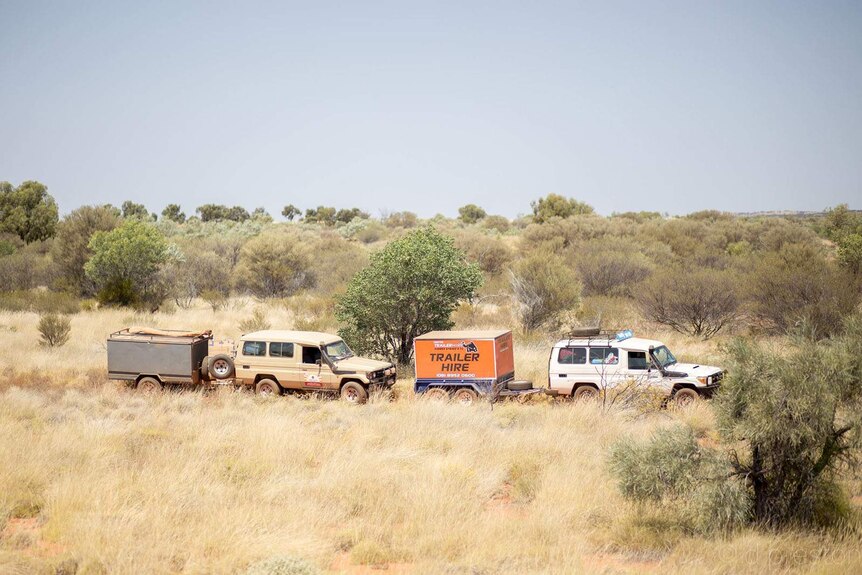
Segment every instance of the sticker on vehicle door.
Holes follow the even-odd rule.
[[[322,383],[319,375],[311,374],[307,374],[305,378],[305,386],[310,387],[322,387]]]

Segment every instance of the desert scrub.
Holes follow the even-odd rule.
[[[245,571],[245,575],[319,575],[320,571],[314,566],[304,560],[291,557],[279,557],[263,560],[252,565]]]
[[[244,320],[239,323],[239,327],[242,333],[248,333],[256,331],[266,330],[270,328],[271,324],[266,317],[266,316],[262,308],[255,308],[251,317]]]
[[[38,330],[40,334],[40,345],[48,347],[60,347],[67,343],[71,329],[71,324],[70,320],[67,316],[54,313],[48,313],[40,316],[38,325]]]

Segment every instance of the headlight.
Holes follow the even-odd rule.
[[[698,381],[702,384],[705,385],[709,385],[711,377],[701,376],[701,377],[697,377]]]

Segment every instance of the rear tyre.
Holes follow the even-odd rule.
[[[512,381],[507,384],[507,389],[514,391],[525,391],[533,388],[532,383],[528,381]]]
[[[584,385],[576,389],[573,395],[573,399],[576,401],[583,402],[597,401],[599,394],[598,389],[592,386],[588,385]]]
[[[255,394],[263,396],[276,396],[281,395],[281,389],[278,383],[271,379],[261,379],[255,386]]]
[[[452,400],[463,405],[471,405],[478,400],[478,395],[475,390],[468,388],[460,388],[454,392]]]
[[[440,401],[445,402],[449,400],[449,394],[447,390],[443,388],[429,388],[423,395],[424,398],[431,401]]]
[[[220,354],[210,358],[208,367],[210,376],[214,379],[219,380],[227,379],[233,376],[235,371],[234,363],[232,358],[225,354]]]
[[[156,379],[152,377],[144,377],[139,380],[136,387],[138,392],[142,394],[149,395],[160,393],[163,389],[163,385]]]
[[[688,388],[681,388],[676,391],[673,397],[675,405],[678,407],[686,407],[696,403],[699,399],[699,395],[695,390]]]
[[[356,382],[351,381],[344,384],[341,390],[341,397],[347,402],[353,404],[364,404],[368,398],[368,393],[364,386]]]

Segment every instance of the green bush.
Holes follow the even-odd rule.
[[[66,316],[53,313],[47,313],[40,317],[38,325],[38,330],[40,334],[40,345],[48,347],[59,347],[67,343],[71,329],[71,324],[70,319]]]
[[[52,313],[73,314],[80,311],[80,300],[66,293],[43,290],[24,291],[0,292],[0,309],[16,312]]]
[[[553,193],[530,203],[534,214],[533,218],[536,223],[543,223],[555,217],[564,219],[577,215],[593,214],[594,208],[585,203]]]

